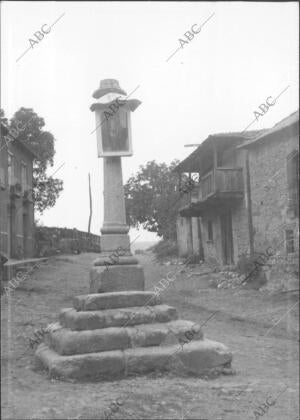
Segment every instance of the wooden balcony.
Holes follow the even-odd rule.
[[[244,194],[243,175],[243,168],[224,168],[220,167],[212,170],[203,176],[200,180],[199,184],[195,186],[193,190],[183,196],[180,202],[181,206],[180,210],[180,214],[189,216],[192,215],[198,216],[204,211],[210,210],[214,206],[221,205],[233,203],[243,198]]]

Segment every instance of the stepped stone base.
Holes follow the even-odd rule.
[[[232,356],[227,347],[220,343],[204,339],[199,325],[193,322],[184,320],[178,320],[176,308],[161,304],[160,298],[154,292],[136,291],[122,291],[118,292],[98,293],[74,297],[73,308],[63,309],[60,314],[60,323],[57,329],[48,332],[45,337],[45,341],[37,349],[35,356],[49,371],[51,376],[60,378],[87,379],[111,379],[156,371],[170,371],[186,373],[199,374],[209,371],[210,369],[230,365]]]
[[[61,378],[84,379],[112,379],[140,374],[144,374],[156,371],[176,372],[180,369],[184,373],[189,373],[197,375],[207,372],[210,369],[230,364],[232,356],[227,347],[220,343],[205,339],[207,340],[192,342],[178,349],[178,345],[162,347],[158,346],[141,348],[127,349],[123,351],[117,350],[85,354],[66,356],[62,356],[57,353],[44,344],[40,344],[36,352],[36,356],[49,371],[51,377]]]

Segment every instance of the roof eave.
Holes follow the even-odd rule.
[[[269,139],[272,135],[279,133],[282,131],[289,129],[294,126],[299,125],[299,120],[295,121],[290,124],[286,126],[275,129],[272,129],[272,128],[268,130],[264,133],[244,144],[237,146],[239,148],[245,148],[245,149],[256,146],[258,144]]]

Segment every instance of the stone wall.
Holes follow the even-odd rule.
[[[67,253],[90,252],[100,252],[100,236],[81,231],[74,229],[40,226],[36,228],[35,241],[36,242],[35,253],[36,257],[42,257],[51,255],[55,255],[58,253]]]
[[[289,137],[287,133],[282,133],[273,134],[270,141],[265,141],[252,147],[249,151],[250,177],[253,225],[254,231],[254,249],[259,252],[264,250],[269,246],[276,247],[277,250],[286,253],[285,234],[286,229],[292,229],[296,239],[299,226],[299,218],[289,214],[288,207],[287,157],[293,151],[298,149],[298,138],[294,135]]]
[[[9,257],[16,258],[32,257],[34,253],[34,212],[33,203],[24,200],[24,192],[22,191],[18,196],[12,197],[10,187],[8,183],[8,150],[14,155],[14,162],[15,162],[12,185],[21,184],[21,162],[27,165],[27,174],[26,189],[32,188],[32,161],[28,154],[15,142],[10,142],[8,146],[4,146],[1,151],[0,164],[1,177],[0,188],[0,250]]]

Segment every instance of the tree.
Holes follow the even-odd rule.
[[[3,110],[1,110],[1,122],[8,128],[9,132],[17,133],[16,139],[20,141],[26,145],[37,154],[38,158],[34,159],[33,164],[33,196],[35,205],[35,209],[42,213],[46,209],[54,206],[59,195],[63,188],[63,181],[57,178],[51,176],[47,176],[46,172],[48,168],[53,166],[53,160],[55,153],[55,149],[54,145],[55,141],[54,136],[49,132],[43,130],[45,123],[43,118],[38,116],[31,108],[22,108],[14,114],[9,123],[4,116]]]
[[[159,164],[154,161],[147,162],[145,166],[140,166],[139,170],[136,175],[130,177],[125,186],[124,186],[127,216],[127,221],[129,225],[137,228],[141,226],[148,231],[156,233],[165,240],[176,240],[176,219],[178,212],[180,195],[177,190],[178,180],[178,176],[172,171],[179,161],[174,160],[168,165],[164,163]]]

